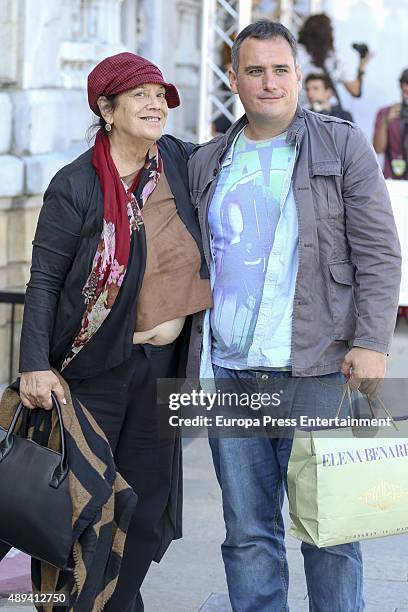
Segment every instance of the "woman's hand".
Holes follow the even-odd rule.
[[[343,82],[349,93],[354,97],[361,97],[362,91],[362,84],[363,76],[365,72],[365,68],[367,64],[371,61],[374,56],[373,52],[369,51],[365,56],[365,57],[361,59],[359,64],[357,77],[352,81]]]
[[[46,371],[40,371],[26,372],[22,373],[20,383],[20,395],[23,405],[29,408],[33,408],[40,407],[48,410],[52,409],[51,391],[54,392],[59,402],[65,404],[67,403],[64,394],[63,388],[57,376],[50,370]]]
[[[364,70],[366,66],[373,58],[375,54],[373,52],[369,51],[360,61],[360,62],[359,66],[360,70]]]

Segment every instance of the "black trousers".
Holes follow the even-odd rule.
[[[157,552],[161,538],[161,523],[170,494],[172,475],[172,461],[174,449],[174,437],[164,437],[159,425],[159,409],[156,400],[156,382],[158,378],[175,378],[177,374],[177,341],[164,346],[135,345],[130,359],[119,366],[90,379],[73,379],[69,381],[71,390],[92,414],[109,441],[118,471],[140,497],[128,531],[121,568],[116,589],[104,610],[111,612],[140,612],[145,609],[139,591],[150,565]]]

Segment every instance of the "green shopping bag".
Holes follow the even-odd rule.
[[[391,438],[389,426],[379,427],[374,435],[369,437],[357,437],[352,427],[309,431],[296,429],[288,469],[288,489],[290,516],[292,521],[290,532],[293,536],[317,547],[322,547],[399,534],[408,533],[408,419],[391,420],[394,432]],[[336,416],[338,416],[347,390],[350,395],[347,384]]]

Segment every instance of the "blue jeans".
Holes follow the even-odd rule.
[[[285,533],[282,515],[282,506],[287,485],[287,470],[292,444],[291,432],[287,431],[286,437],[268,437],[257,434],[248,437],[210,436],[210,442],[216,474],[222,490],[223,508],[227,536],[221,548],[225,567],[231,604],[234,612],[288,612],[289,608],[287,603],[289,576],[284,539]],[[222,392],[252,393],[256,390],[266,392],[265,384],[269,384],[268,393],[278,392],[283,400],[278,408],[267,408],[279,417],[297,417],[303,414],[308,416],[334,417],[343,391],[345,379],[340,373],[308,378],[292,377],[290,372],[233,371],[214,365],[217,388]],[[303,555],[309,600],[309,611],[314,612],[360,612],[364,609],[363,588],[363,570],[360,544],[356,543],[320,548],[302,542],[301,549]],[[219,412],[233,414],[234,410],[224,406]]]

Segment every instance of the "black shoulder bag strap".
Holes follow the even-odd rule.
[[[330,74],[324,64],[323,63],[322,69],[329,82],[331,88],[334,94],[337,99],[339,108],[344,111],[344,109],[337,89],[332,79]]]

